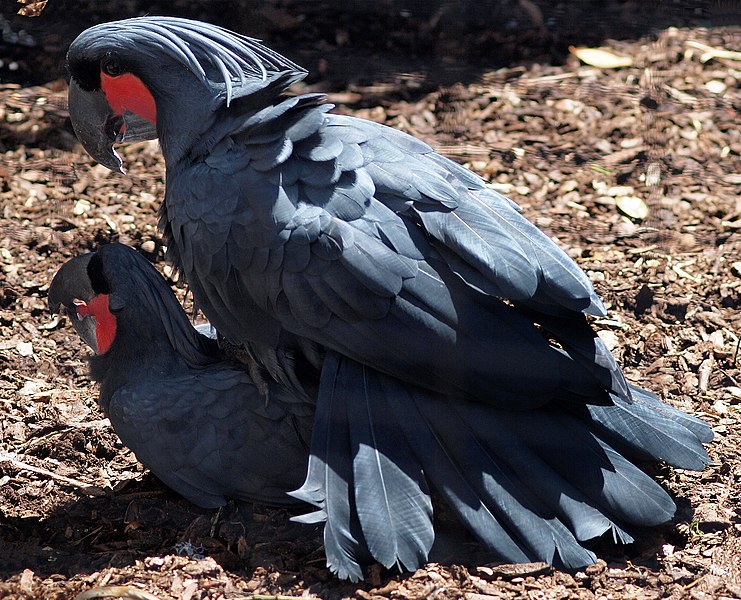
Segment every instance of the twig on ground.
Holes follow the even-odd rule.
[[[150,593],[132,586],[107,586],[94,588],[81,593],[76,596],[75,600],[92,600],[102,598],[117,598],[125,600],[159,600],[158,597]]]
[[[31,465],[20,460],[12,453],[0,452],[0,462],[7,462],[17,469],[22,470],[27,470],[37,474],[45,476],[80,489],[85,494],[98,497],[107,495],[105,490],[97,486],[73,478],[58,474],[43,468]]]

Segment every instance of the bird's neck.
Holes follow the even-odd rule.
[[[119,327],[119,332],[109,351],[104,354],[92,356],[89,361],[90,378],[100,384],[100,406],[106,412],[111,397],[120,389],[134,383],[149,379],[160,379],[184,367],[184,362],[170,345],[164,332],[157,331],[155,335],[135,335]]]
[[[204,138],[208,138],[217,120],[218,107],[220,103],[215,99],[196,94],[182,104],[174,102],[172,98],[164,97],[159,97],[157,104],[158,115],[157,122],[157,132],[163,156],[168,167],[176,164],[192,155],[194,147],[199,146]]]

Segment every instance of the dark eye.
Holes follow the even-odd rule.
[[[103,72],[108,75],[114,77],[119,76],[122,72],[121,66],[117,60],[110,59],[103,63],[102,68]]]

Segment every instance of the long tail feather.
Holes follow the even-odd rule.
[[[319,507],[322,510],[296,519],[305,522],[315,522],[325,515],[324,542],[328,567],[342,579],[360,580],[363,575],[360,565],[369,563],[366,548],[355,507],[352,486],[352,456],[349,437],[347,408],[342,399],[335,396],[338,361],[329,356],[322,373],[316,416],[316,425],[313,432],[307,479],[302,487],[290,495]]]
[[[408,570],[416,570],[426,561],[434,539],[431,498],[420,465],[411,452],[404,436],[390,416],[388,403],[379,381],[380,373],[343,358],[338,379],[345,385],[343,399],[347,401],[351,444],[354,452],[353,465],[356,509],[369,550],[376,560],[388,568],[399,562]]]
[[[580,541],[592,539],[611,529],[614,538],[622,543],[630,543],[634,540],[631,534],[600,511],[591,500],[552,467],[528,445],[527,440],[513,433],[506,421],[498,420],[494,422],[478,405],[458,411],[461,417],[480,439],[484,440],[490,451],[506,457],[510,469],[519,474],[527,474],[520,479],[532,497],[537,497],[559,517]]]
[[[361,565],[376,561],[389,568],[400,563],[405,569],[414,570],[426,561],[434,539],[431,499],[421,469],[398,426],[389,419],[390,411],[375,372],[346,358],[331,353],[324,362],[317,408],[317,425],[314,430],[307,478],[303,486],[291,495],[319,507],[320,511],[297,517],[297,521],[314,522],[326,517],[324,537],[328,566],[342,578],[357,579],[362,576]]]
[[[641,526],[654,525],[668,521],[674,514],[675,506],[671,498],[654,480],[596,436],[588,424],[573,416],[554,410],[541,410],[523,414],[514,412],[500,416],[513,433],[522,438],[544,461],[588,498],[596,507],[613,521],[623,524]]]
[[[697,470],[701,470],[711,461],[704,447],[697,441],[705,441],[708,434],[712,437],[712,432],[706,424],[704,430],[690,420],[683,418],[684,414],[661,403],[646,392],[637,388],[632,388],[633,402],[628,404],[613,396],[614,406],[589,406],[588,410],[595,427],[600,429],[613,446],[627,456],[645,460],[663,460],[674,467]]]
[[[514,562],[527,562],[529,557],[477,494],[461,467],[449,456],[445,444],[440,441],[435,430],[426,423],[422,416],[415,400],[417,393],[425,397],[426,392],[407,386],[403,386],[391,378],[383,378],[382,384],[387,397],[397,399],[391,403],[394,415],[425,470],[426,476],[457,513],[470,530],[475,535],[490,549],[506,560]]]
[[[325,541],[329,566],[342,577],[357,578],[363,565],[373,560],[414,570],[427,558],[434,536],[431,520],[432,512],[426,481],[431,483],[483,545],[504,560],[516,562],[543,560],[561,567],[579,568],[592,563],[596,556],[579,543],[610,531],[616,542],[633,542],[630,527],[656,525],[670,520],[676,508],[672,499],[657,483],[634,464],[630,459],[660,458],[686,468],[701,468],[708,462],[701,443],[712,434],[704,423],[669,407],[647,392],[631,386],[632,401],[613,395],[613,406],[592,406],[580,411],[569,403],[526,411],[498,410],[489,405],[442,396],[404,383],[343,357],[329,355],[324,366],[307,482],[294,495],[318,506],[320,510],[301,519],[310,522],[326,516]]]
[[[557,517],[554,511],[544,505],[537,493],[532,493],[524,480],[530,477],[530,471],[519,472],[509,464],[509,450],[505,448],[496,448],[482,440],[463,418],[459,416],[458,405],[452,405],[444,400],[424,398],[416,404],[429,424],[439,435],[439,442],[445,445],[448,456],[460,466],[477,495],[523,548],[531,560],[542,560],[570,568],[580,567],[594,562],[595,556],[578,544],[574,536]],[[488,425],[499,427],[495,419],[488,419]],[[470,408],[466,405],[461,412]],[[497,439],[495,433],[490,439]]]
[[[507,560],[544,560],[570,568],[592,563],[595,556],[580,546],[577,540],[586,540],[610,531],[618,542],[629,543],[633,538],[626,526],[656,525],[670,520],[676,507],[668,494],[646,474],[591,431],[591,425],[574,416],[546,409],[525,412],[497,411],[485,406],[435,396],[424,391],[400,386],[388,378],[384,386],[396,386],[399,399],[393,408],[430,480],[442,493],[469,528],[488,547]],[[523,553],[525,558],[514,558]]]

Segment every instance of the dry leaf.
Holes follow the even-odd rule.
[[[33,355],[34,351],[33,346],[31,342],[21,342],[17,344],[16,349],[19,354],[24,357],[29,357]]]
[[[579,48],[570,46],[568,50],[580,60],[586,64],[599,68],[608,69],[620,68],[632,66],[634,60],[630,57],[616,55],[609,51],[597,48]]]
[[[21,396],[34,396],[42,392],[47,385],[43,382],[29,380],[16,392]]]
[[[41,0],[37,1],[27,0],[17,0],[19,4],[22,4],[17,13],[22,16],[31,17],[35,17],[39,16],[46,6],[48,0]]]
[[[642,199],[635,196],[621,196],[616,198],[616,205],[619,211],[632,219],[639,220],[643,220],[649,215],[649,209],[645,202]]]
[[[715,58],[719,58],[736,61],[741,60],[741,52],[728,50],[721,48],[715,48],[694,40],[688,40],[686,45],[699,50],[703,52],[700,58],[701,63],[705,63]]]
[[[726,84],[719,80],[710,80],[704,84],[704,87],[710,92],[714,94],[721,94],[725,92],[727,88]]]
[[[88,200],[84,199],[79,199],[76,203],[73,208],[73,214],[76,216],[80,216],[86,213],[90,210],[92,205]]]

